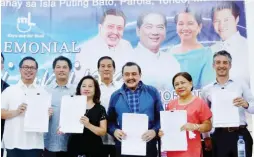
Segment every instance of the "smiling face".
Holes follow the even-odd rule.
[[[99,69],[99,73],[102,80],[113,80],[113,75],[115,71],[115,69],[114,69],[112,60],[108,59],[104,59],[100,61]]]
[[[124,30],[124,18],[120,16],[108,15],[105,18],[104,22],[101,24],[99,24],[99,28],[100,34],[101,36],[109,47],[116,47],[118,43],[119,43],[122,38]]]
[[[138,84],[141,78],[141,74],[140,74],[137,66],[133,65],[134,66],[125,66],[123,70],[123,78],[124,82],[127,87],[128,88],[132,90],[135,90],[138,86]]]
[[[229,9],[225,9],[217,11],[214,12],[213,25],[216,32],[221,38],[222,40],[226,40],[230,37],[235,33],[237,32],[237,25],[239,21],[239,17],[235,18],[233,15],[231,10]]]
[[[146,15],[143,20],[143,24],[139,27],[141,28],[137,28],[137,36],[141,37],[140,38],[140,41],[142,45],[151,51],[158,51],[160,47],[160,46],[165,39],[166,35],[166,31],[164,18],[159,14],[152,13],[147,15]]]
[[[70,70],[69,66],[67,62],[63,60],[60,60],[56,62],[56,65],[54,69],[54,72],[57,80],[67,80],[69,76]]]
[[[220,55],[219,55],[215,57],[214,60],[213,66],[216,72],[217,77],[228,77],[229,75],[229,71],[231,68],[231,64],[228,58],[228,57]]]
[[[191,91],[193,86],[192,82],[188,81],[185,77],[181,76],[177,76],[174,81],[174,87],[176,92],[179,97],[186,97],[190,95],[191,93]]]
[[[21,76],[22,80],[24,80],[26,82],[31,82],[31,83],[33,82],[35,78],[37,73],[37,69],[36,62],[32,60],[25,60],[22,65],[20,69]]]
[[[81,85],[80,91],[81,95],[84,95],[88,97],[86,98],[90,98],[93,99],[93,98],[95,94],[95,88],[94,81],[91,79],[87,79],[83,80],[83,81]]]
[[[197,39],[197,35],[198,35],[202,28],[202,26],[201,24],[199,25],[196,20],[194,16],[190,13],[181,13],[178,15],[177,26],[177,33],[181,40],[182,41],[192,41]]]

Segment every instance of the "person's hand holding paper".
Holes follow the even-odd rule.
[[[233,100],[233,104],[238,107],[248,108],[249,106],[248,102],[246,101],[241,97],[238,97]]]
[[[89,118],[86,116],[82,116],[80,120],[81,125],[82,123],[86,128],[90,128],[88,127],[92,124],[89,122]]]
[[[152,140],[156,135],[156,132],[155,131],[151,129],[151,130],[146,131],[142,136],[141,138],[145,141],[148,142]]]
[[[126,135],[122,130],[118,129],[116,129],[114,133],[114,137],[119,141],[121,142],[126,136]]]

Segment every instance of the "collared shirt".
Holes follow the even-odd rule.
[[[114,92],[121,87],[121,86],[122,85],[117,82],[114,81],[107,86],[105,83],[101,82],[99,83],[101,92],[101,96],[100,101],[101,99],[101,104],[105,107],[106,111],[107,112],[109,105],[109,101],[112,93]]]
[[[133,113],[139,113],[139,105],[140,101],[139,99],[141,91],[141,87],[143,83],[140,81],[138,84],[138,86],[136,90],[134,91],[131,90],[125,86],[126,95],[127,95],[128,104]]]
[[[173,87],[170,81],[176,73],[180,72],[180,65],[176,59],[172,54],[165,52],[159,51],[155,53],[146,48],[140,43],[139,42],[137,46],[134,50],[134,53],[132,59],[134,62],[138,63],[142,70],[142,81],[146,84],[151,85],[161,90],[173,90]]]
[[[65,134],[61,135],[57,134],[57,130],[59,126],[60,116],[61,100],[64,95],[74,95],[75,93],[75,88],[73,85],[69,84],[68,84],[64,86],[59,86],[56,82],[52,82],[51,84],[45,87],[45,88],[48,92],[52,94],[52,98],[51,102],[53,110],[53,114],[50,119],[49,124],[49,132],[44,134],[44,138],[45,148],[50,151],[54,152],[63,151],[67,151],[67,145],[69,137],[69,134]]]
[[[109,101],[112,94],[114,92],[121,87],[118,83],[113,81],[112,83],[111,83],[107,86],[105,83],[101,82],[100,83],[101,97],[100,101],[101,99],[101,105],[104,106],[106,111],[108,110],[109,105]],[[110,135],[108,134],[104,136],[103,135],[102,140],[104,145],[115,145],[114,138]]]
[[[237,32],[228,39],[224,41],[220,41],[215,44],[216,45],[211,46],[212,51],[215,53],[221,50],[225,50],[231,54],[232,58],[232,66],[230,72],[230,77],[234,79],[237,78],[239,78],[244,81],[249,85],[250,85],[250,76],[249,61],[248,42],[246,38],[242,36],[241,36],[239,32]]]
[[[248,109],[242,108],[244,107],[239,107],[240,125],[246,125],[247,123],[245,113],[245,111],[252,114],[254,113],[254,98],[249,87],[243,82],[241,82],[237,80],[229,79],[228,82],[222,85],[217,82],[211,83],[213,84],[208,85],[202,89],[201,93],[201,97],[207,102],[209,106],[213,109],[213,106],[212,95],[218,91],[222,90],[226,90],[230,91],[235,92],[238,94],[238,97],[242,97],[245,101],[247,101],[249,105]]]
[[[5,128],[3,138],[3,142],[6,149],[12,149],[16,148],[21,149],[44,149],[43,133],[29,132],[25,132],[24,129],[24,115],[20,115],[9,119],[6,119],[5,124]],[[43,93],[47,94],[47,93],[43,88],[38,86],[34,83],[28,86],[26,85],[20,80],[16,85],[13,85],[6,89],[2,94],[1,108],[7,110],[16,110],[20,104],[25,103],[26,101],[26,95],[29,95],[29,93]]]
[[[84,76],[88,74],[93,75],[100,75],[96,72],[98,71],[97,64],[96,64],[100,57],[105,56],[109,56],[114,60],[116,65],[115,74],[121,73],[121,68],[126,62],[130,61],[129,59],[129,55],[132,54],[133,49],[131,45],[127,40],[121,39],[115,48],[109,48],[109,47],[99,34],[93,38],[87,41],[83,44],[82,44],[80,53],[76,53],[75,61],[77,65],[80,65],[78,69],[75,68],[75,81],[77,84],[79,80]]]

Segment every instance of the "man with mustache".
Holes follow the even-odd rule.
[[[26,100],[26,95],[29,95],[29,93],[33,93],[48,94],[44,89],[36,84],[35,78],[37,73],[38,65],[37,61],[32,57],[29,56],[22,59],[19,64],[21,79],[17,84],[9,87],[2,93],[1,108],[1,118],[6,120],[5,124],[5,128],[3,138],[4,145],[7,151],[8,157],[40,157],[42,152],[44,148],[43,133],[35,132],[28,132],[24,131],[24,120],[26,112],[27,107]],[[53,113],[52,108],[49,108],[48,112],[50,117]]]
[[[72,65],[71,60],[63,56],[58,56],[53,62],[53,71],[55,75],[56,79],[55,81],[52,81],[52,83],[46,86],[46,90],[50,93],[52,94],[52,100],[51,100],[54,113],[51,118],[49,122],[49,129],[48,133],[45,133],[44,138],[45,150],[43,156],[46,157],[68,157],[67,150],[67,145],[69,137],[69,134],[57,134],[57,130],[59,126],[60,116],[61,100],[63,96],[68,95],[74,95],[76,89],[73,85],[69,83],[69,77],[72,67]]]
[[[212,19],[215,32],[220,36],[221,40],[221,41],[216,42],[216,44],[211,47],[213,52],[217,52],[221,50],[225,50],[231,54],[232,58],[234,58],[234,63],[230,71],[230,76],[233,78],[239,78],[244,81],[249,85],[250,83],[249,65],[248,62],[248,46],[247,39],[241,35],[237,28],[240,18],[240,9],[236,2],[228,2],[224,1],[226,2],[217,2],[215,7],[212,10]]]
[[[100,20],[98,27],[98,35],[88,41],[82,45],[80,53],[76,54],[75,65],[75,82],[79,81],[81,77],[87,74],[93,74],[98,70],[94,63],[96,63],[100,57],[105,56],[109,56],[113,58],[118,66],[121,66],[128,60],[127,57],[132,51],[132,47],[128,41],[122,39],[126,22],[126,18],[123,12],[119,10],[115,9],[106,10]],[[118,72],[118,69],[115,70]]]
[[[100,86],[101,94],[101,105],[103,105],[107,111],[109,107],[109,101],[112,93],[116,91],[116,90],[120,88],[120,86],[117,82],[113,80],[113,76],[115,72],[115,68],[116,66],[114,61],[111,57],[107,56],[102,56],[98,61],[97,65],[100,76],[99,82]],[[104,149],[105,155],[112,157],[115,157],[116,155],[115,145],[114,138],[108,134],[102,137],[102,138],[104,146],[103,145]]]
[[[218,92],[232,92],[231,94],[235,95],[230,104],[224,104],[228,100],[223,100],[223,104],[224,105],[230,105],[238,107],[240,120],[240,124],[233,124],[226,122],[220,124],[213,122],[213,126],[215,129],[212,138],[213,156],[220,157],[238,157],[237,150],[237,143],[239,136],[243,136],[245,143],[245,149],[246,157],[252,157],[252,150],[253,140],[247,128],[247,123],[246,119],[245,112],[252,114],[254,114],[254,98],[249,87],[248,86],[245,81],[242,81],[238,79],[231,78],[230,74],[230,70],[232,66],[232,58],[230,54],[226,51],[222,50],[214,54],[213,61],[213,66],[216,72],[216,81],[204,87],[201,92],[202,97],[207,103],[211,107],[213,114],[213,120],[217,119],[216,118],[216,112],[224,108],[218,104],[217,105],[216,110],[212,107],[217,104],[214,103],[222,100],[217,97],[219,97]],[[231,113],[228,113],[223,117],[228,116],[237,116]]]
[[[139,65],[133,62],[127,62],[122,68],[122,74],[124,82],[121,88],[114,92],[111,97],[110,100],[108,112],[108,132],[116,138],[116,157],[125,157],[125,155],[121,155],[121,141],[127,136],[122,129],[122,113],[130,113],[145,114],[148,116],[149,120],[148,130],[139,138],[147,142],[147,146],[146,157],[157,157],[158,153],[156,146],[157,143],[156,136],[160,127],[160,113],[163,109],[161,100],[160,95],[157,89],[151,86],[144,84],[141,80],[141,69]],[[135,157],[133,156],[128,156],[129,157]]]
[[[167,21],[165,16],[159,13],[155,12],[148,12],[142,14],[138,17],[136,31],[137,35],[140,39],[140,40],[137,46],[134,50],[134,56],[133,60],[138,63],[141,67],[143,71],[143,75],[142,76],[144,83],[150,84],[160,89],[173,89],[169,82],[173,77],[176,73],[180,72],[180,65],[177,61],[172,55],[167,53],[160,50],[160,46],[161,46],[166,37]],[[165,69],[168,71],[162,71],[158,69]]]

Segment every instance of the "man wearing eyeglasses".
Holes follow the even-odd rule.
[[[1,118],[6,120],[5,124],[5,128],[3,136],[3,140],[5,147],[7,151],[8,157],[40,157],[43,149],[44,149],[43,133],[31,132],[24,132],[24,116],[27,108],[27,104],[25,104],[25,97],[26,93],[32,92],[41,93],[47,93],[44,89],[36,85],[35,78],[37,73],[38,65],[37,61],[31,57],[26,57],[21,60],[19,65],[21,77],[21,80],[15,85],[11,86],[5,90],[2,94],[1,107]],[[49,115],[52,115],[53,112],[51,108],[49,110]]]

